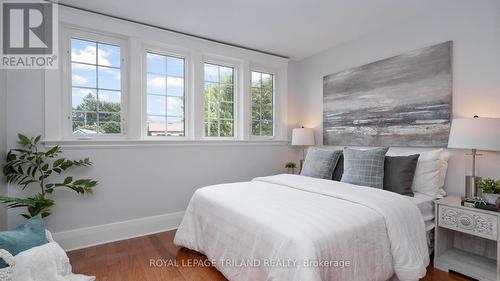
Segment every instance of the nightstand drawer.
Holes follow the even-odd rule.
[[[470,234],[488,239],[497,240],[497,216],[487,214],[470,210],[465,210],[442,205],[439,205],[438,222],[439,226]]]

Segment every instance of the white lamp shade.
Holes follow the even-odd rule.
[[[309,145],[313,145],[315,144],[314,135],[314,130],[310,128],[294,128],[292,131],[292,145],[304,145],[302,146]]]
[[[459,118],[453,120],[450,133],[448,146],[449,148],[466,149],[474,149],[492,151],[500,151],[500,118]]]

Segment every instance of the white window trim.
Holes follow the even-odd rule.
[[[256,67],[250,68],[250,75],[249,96],[250,100],[249,105],[249,116],[248,116],[250,124],[249,123],[250,129],[250,139],[255,140],[271,140],[275,139],[277,134],[276,125],[276,82],[277,80],[275,71],[265,70],[262,68]],[[254,136],[252,133],[252,125],[253,121],[252,114],[252,94],[251,73],[255,72],[272,75],[273,79],[273,98],[272,107],[273,105],[272,112],[273,132],[273,136]]]
[[[96,34],[106,38],[98,41],[109,42],[111,37],[121,40],[121,55],[125,60],[121,66],[122,80],[125,84],[122,88],[122,102],[123,135],[96,135],[89,139],[83,139],[73,135],[67,136],[71,131],[67,117],[71,111],[71,107],[68,90],[69,76],[68,70],[69,62],[67,48],[60,48],[59,69],[45,69],[45,117],[45,143],[51,145],[58,144],[74,148],[171,146],[184,145],[259,145],[273,144],[282,145],[288,144],[288,131],[286,115],[287,67],[286,60],[269,57],[247,51],[184,37],[150,28],[63,8],[60,18],[59,29],[60,46],[69,44],[68,30]],[[186,137],[156,137],[146,138],[145,127],[143,121],[147,113],[143,105],[143,70],[142,55],[144,46],[166,52],[171,51],[174,56],[185,55],[188,59],[186,63],[186,121]],[[234,137],[204,137],[204,62],[235,67]],[[251,102],[250,98],[252,70],[275,74],[274,113],[274,135],[273,139],[268,138],[251,137]]]
[[[141,79],[142,83],[141,96],[142,100],[141,121],[141,139],[148,140],[184,141],[193,139],[193,131],[191,119],[193,118],[191,102],[193,98],[193,92],[191,88],[193,78],[191,74],[191,57],[189,52],[177,50],[154,44],[143,44],[141,55]],[[184,132],[184,136],[148,136],[147,133],[147,54],[148,52],[166,56],[176,57],[184,59]]]
[[[75,27],[67,26],[61,28],[62,33],[60,39],[62,53],[61,60],[61,81],[62,86],[61,90],[62,110],[62,135],[63,139],[126,139],[128,136],[128,101],[129,77],[128,72],[129,68],[128,59],[128,51],[126,39],[118,35],[104,33],[87,30],[83,30]],[[120,64],[121,86],[120,92],[121,96],[121,122],[122,130],[121,134],[94,134],[83,136],[74,135],[72,132],[72,105],[71,98],[72,100],[71,53],[70,39],[74,37],[85,40],[94,41],[116,45],[120,47],[120,52],[121,60]]]
[[[244,139],[243,133],[240,130],[242,125],[241,122],[244,118],[243,117],[240,110],[237,105],[241,102],[243,102],[242,95],[242,90],[240,89],[241,81],[243,81],[243,71],[242,62],[237,60],[233,60],[217,56],[205,55],[203,58],[202,63],[203,75],[201,79],[202,89],[202,114],[203,118],[201,121],[202,130],[201,140],[211,141],[232,140]],[[205,135],[204,98],[205,93],[204,91],[205,87],[205,83],[204,68],[205,64],[211,64],[226,67],[230,67],[234,69],[233,84],[233,137],[208,136]]]

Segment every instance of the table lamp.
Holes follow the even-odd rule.
[[[310,128],[306,128],[302,127],[300,128],[294,128],[292,131],[292,145],[297,146],[302,146],[302,158],[300,161],[300,170],[302,170],[303,164],[305,157],[305,146],[313,145],[315,144],[314,135],[314,130]]]
[[[477,199],[476,178],[476,162],[477,150],[492,151],[500,151],[500,118],[479,118],[478,116],[474,116],[474,118],[462,118],[454,119],[452,122],[449,139],[448,148],[465,149],[471,149],[472,161],[472,168],[471,175],[466,177],[466,199]]]

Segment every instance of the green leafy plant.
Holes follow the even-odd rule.
[[[21,215],[29,219],[39,214],[43,217],[50,216],[50,208],[55,205],[55,200],[48,198],[59,188],[68,188],[79,194],[92,193],[93,189],[97,184],[97,181],[89,179],[75,179],[71,176],[67,176],[61,181],[50,181],[50,177],[55,175],[64,173],[70,168],[79,166],[83,167],[93,165],[88,158],[76,161],[58,157],[62,151],[59,146],[52,147],[45,151],[39,151],[40,136],[30,138],[22,134],[18,134],[18,142],[22,148],[16,149],[12,149],[8,152],[6,162],[3,168],[3,172],[9,184],[17,184],[23,191],[31,186],[38,186],[41,191],[32,197],[21,198],[15,197],[0,196],[0,202],[7,204],[7,208],[15,208],[26,207],[28,212]]]
[[[486,179],[479,180],[477,183],[477,187],[483,190],[483,193],[492,194],[500,194],[500,180],[496,180],[489,178],[484,178]]]
[[[293,162],[289,162],[285,164],[285,168],[293,168],[293,169],[297,167],[295,163]]]

